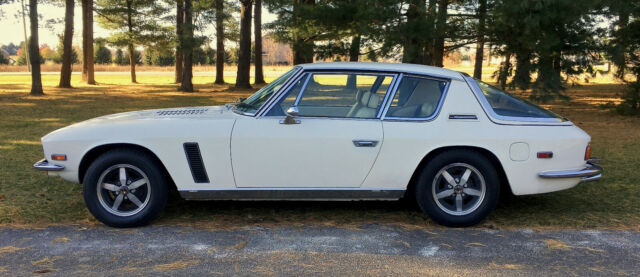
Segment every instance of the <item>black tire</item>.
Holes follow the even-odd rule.
[[[115,149],[107,152],[98,157],[88,168],[83,181],[83,193],[86,206],[96,219],[109,226],[121,228],[143,226],[147,224],[158,217],[166,205],[168,197],[168,183],[163,173],[161,165],[150,155],[144,152],[128,149]],[[114,180],[114,178],[121,178],[119,174],[114,176],[113,170],[120,172],[120,168],[124,168],[124,176],[129,177],[134,181],[137,176],[139,181],[146,178],[138,188],[130,190],[121,185],[119,179]],[[108,183],[114,183],[116,190],[106,189],[103,184],[98,192],[98,183],[105,183],[106,178],[112,178]],[[131,207],[129,211],[118,211],[124,208]],[[117,208],[114,204],[119,196]],[[106,206],[113,205],[111,209]],[[132,196],[135,196],[136,204]]]
[[[500,179],[494,166],[483,154],[471,150],[450,150],[439,154],[431,159],[422,170],[417,180],[415,193],[416,201],[423,212],[439,224],[451,227],[465,227],[477,224],[486,218],[497,205],[500,193]],[[469,169],[469,182],[462,183],[464,172]],[[468,210],[458,209],[458,197],[460,197],[459,207],[468,206]],[[450,178],[453,177],[455,186],[450,183],[444,175]],[[451,196],[439,196],[446,195],[451,192]],[[482,191],[484,187],[484,193],[477,193]],[[463,172],[457,175],[456,172]],[[473,195],[469,193],[482,195]]]

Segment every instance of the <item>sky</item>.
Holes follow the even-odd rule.
[[[40,15],[39,28],[39,41],[41,45],[48,44],[51,48],[55,48],[59,42],[58,35],[64,32],[64,22],[63,22],[65,10],[63,5],[54,5],[50,3],[38,4],[38,11]],[[21,6],[20,0],[13,3],[0,5],[0,45],[12,43],[18,44],[24,40],[24,31],[22,17],[19,13]],[[81,40],[82,29],[81,12],[81,6],[78,0],[75,7],[73,43],[79,45]],[[110,32],[100,27],[94,18],[94,38],[103,37],[108,37]],[[267,9],[263,8],[262,15],[262,19],[263,23],[268,23],[276,19],[275,15],[268,12]],[[214,37],[214,29],[212,24],[208,29],[204,31],[207,36]],[[27,37],[29,34],[29,19],[27,13],[26,18]],[[56,20],[60,22],[53,24],[45,24],[50,20]]]

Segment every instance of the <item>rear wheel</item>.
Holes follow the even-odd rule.
[[[474,225],[485,219],[495,207],[498,201],[500,189],[499,179],[496,170],[490,161],[480,153],[473,151],[452,150],[437,155],[424,167],[418,179],[416,190],[416,200],[421,209],[435,221],[440,224],[453,227],[464,227]]]
[[[86,206],[97,219],[107,225],[115,227],[132,227],[145,225],[157,217],[165,207],[167,201],[168,185],[162,173],[160,165],[148,153],[130,150],[112,150],[102,155],[95,160],[88,169],[83,182],[83,192]]]

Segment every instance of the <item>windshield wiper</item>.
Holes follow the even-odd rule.
[[[245,109],[251,109],[255,107],[251,104],[249,104],[242,102],[240,102],[236,104],[236,107],[239,108],[243,109],[247,108]]]

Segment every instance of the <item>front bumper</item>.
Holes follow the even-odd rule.
[[[537,175],[542,178],[554,179],[561,178],[576,178],[580,177],[582,182],[586,182],[599,180],[602,177],[603,169],[598,163],[600,159],[594,158],[588,160],[584,168],[579,170],[552,171],[547,171],[541,172]]]
[[[60,171],[65,169],[65,167],[60,165],[57,165],[49,163],[46,159],[42,159],[34,164],[33,167],[38,170],[47,171]]]

